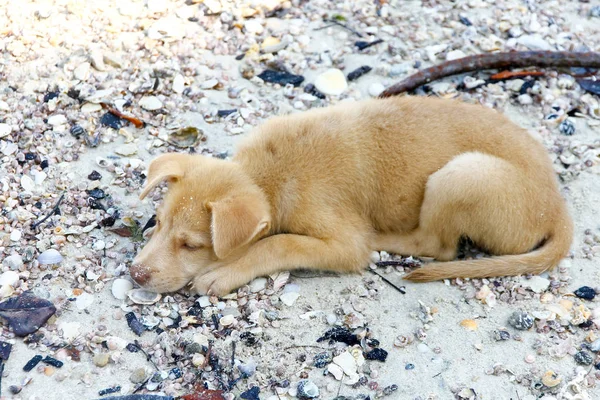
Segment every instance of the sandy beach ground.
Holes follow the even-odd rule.
[[[259,279],[223,300],[180,293],[164,296],[152,305],[136,304],[125,295],[131,261],[143,242],[141,231],[160,202],[160,190],[143,202],[137,200],[149,160],[162,153],[176,151],[228,157],[241,137],[270,116],[376,96],[385,88],[424,67],[467,55],[510,50],[600,50],[600,1],[462,1],[281,1],[61,0],[35,1],[0,0],[0,294],[4,300],[28,292],[55,305],[57,311],[35,334],[18,338],[5,319],[1,325],[0,340],[13,346],[2,373],[1,398],[10,399],[80,400],[102,398],[98,391],[118,386],[121,390],[109,396],[125,396],[133,393],[176,397],[207,389],[198,399],[255,398],[274,400],[313,396],[332,399],[599,399],[600,305],[573,295],[580,286],[599,288],[600,97],[584,91],[568,71],[547,71],[546,76],[489,82],[490,70],[437,81],[416,93],[455,99],[498,109],[543,142],[553,160],[576,225],[571,257],[555,270],[540,276],[411,284],[401,280],[411,261],[386,254],[373,254],[373,262],[395,260],[402,266],[371,266],[375,272],[403,289],[404,294],[367,269],[362,276],[337,276],[307,272]],[[334,326],[350,336],[352,344],[316,340]],[[257,76],[266,70],[276,71],[299,86],[268,83]],[[23,368],[35,355],[50,356],[64,362],[60,368],[42,362],[26,373]],[[534,321],[530,329],[520,330],[508,321],[515,311]],[[143,128],[107,112],[101,102],[145,122]],[[63,259],[47,266],[37,260],[53,248]],[[127,315],[136,317],[145,329],[139,337],[128,325]],[[354,81],[347,81],[347,75],[363,65],[372,69]],[[385,362],[375,359],[374,347],[387,351]],[[41,311],[28,310],[28,322]],[[58,213],[51,213],[63,193]],[[380,38],[383,42],[359,48]]]

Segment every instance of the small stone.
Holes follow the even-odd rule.
[[[330,353],[328,352],[320,352],[322,353],[318,353],[314,356],[313,363],[316,368],[322,368],[326,366],[333,361]]]
[[[515,311],[509,318],[508,323],[516,329],[521,330],[529,330],[533,326],[534,322],[534,318],[527,313],[522,311]]]
[[[595,290],[592,288],[588,286],[583,286],[573,292],[578,297],[587,300],[592,300],[595,298],[596,294]]]
[[[595,339],[589,346],[590,350],[594,352],[600,352],[600,339]]]
[[[53,115],[48,118],[48,124],[49,124],[53,126],[57,126],[62,125],[67,123],[67,117],[66,119],[65,115],[59,114],[55,114],[57,115]]]
[[[566,119],[561,122],[559,126],[559,130],[562,134],[567,136],[571,136],[575,133],[576,129],[574,124],[573,123],[570,119]]]
[[[256,76],[264,81],[270,83],[278,84],[284,86],[290,84],[297,87],[303,82],[305,78],[303,76],[291,74],[283,71],[265,70]]]
[[[90,73],[90,66],[91,66],[89,62],[85,62],[81,64],[74,70],[74,77],[78,80],[82,81],[86,81],[89,77]]]
[[[521,94],[523,95],[519,95],[517,99],[521,105],[529,105],[533,104],[533,98],[528,94]]]
[[[177,74],[173,80],[172,89],[175,93],[179,94],[183,93],[183,92],[185,88],[185,83],[184,78],[181,74]]]
[[[364,75],[372,70],[371,66],[364,65],[350,72],[347,76],[348,81],[353,81]]]
[[[199,367],[205,364],[205,357],[203,354],[197,353],[193,355],[192,359],[192,363],[195,367]]]
[[[449,61],[458,59],[466,57],[466,55],[463,51],[459,50],[455,50],[448,52],[446,55],[446,60]]]
[[[409,363],[405,365],[405,369],[408,370],[413,370],[415,368],[414,364]]]
[[[520,44],[532,50],[554,50],[552,46],[538,34],[534,34],[532,35],[523,35],[516,39],[518,44]]]
[[[143,96],[139,101],[139,105],[146,110],[151,111],[160,110],[163,106],[162,102],[155,96]]]
[[[130,381],[135,384],[139,384],[145,381],[147,377],[147,373],[145,368],[139,368],[135,370],[134,370],[132,374],[130,376]]]
[[[494,334],[494,339],[497,341],[504,341],[509,340],[511,336],[509,332],[505,330],[495,330],[493,336]]]
[[[323,73],[318,76],[315,80],[314,85],[322,94],[337,96],[343,93],[347,89],[348,85],[345,77],[342,71],[338,69],[329,69]]]
[[[596,18],[600,18],[600,5],[596,5],[591,8],[589,13],[590,17]]]
[[[15,229],[10,233],[10,240],[14,242],[20,241],[22,234],[21,230]]]
[[[584,365],[590,365],[594,362],[594,357],[589,353],[585,351],[578,351],[574,356],[575,361],[579,364]]]
[[[379,348],[376,348],[367,353],[365,357],[368,360],[375,360],[383,362],[385,362],[387,358],[388,354],[388,352],[384,350]]]
[[[89,174],[87,178],[90,180],[94,181],[101,180],[102,176],[99,172],[94,170]]]
[[[378,97],[385,89],[385,87],[380,83],[374,83],[370,85],[368,89],[369,95],[373,97]]]
[[[307,379],[303,379],[298,382],[297,391],[297,397],[305,399],[311,398],[315,398],[319,396],[319,390],[315,383]]]
[[[256,19],[249,19],[244,22],[244,30],[249,33],[260,34],[264,31],[264,28],[260,20]]]

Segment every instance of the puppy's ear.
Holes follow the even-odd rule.
[[[265,235],[270,227],[270,216],[265,201],[257,196],[249,195],[230,197],[214,202],[207,202],[206,209],[212,212],[211,232],[214,252],[219,259],[225,258],[229,255],[236,249],[249,243],[256,238]]]
[[[184,175],[184,166],[186,161],[189,156],[184,154],[174,153],[168,153],[160,156],[153,160],[150,165],[148,171],[147,182],[139,197],[141,200],[145,198],[149,192],[162,182],[166,180],[174,181],[183,177]]]

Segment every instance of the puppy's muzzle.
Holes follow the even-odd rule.
[[[151,277],[151,271],[149,267],[143,264],[135,264],[130,267],[130,274],[133,280],[142,286],[146,285],[150,281]]]

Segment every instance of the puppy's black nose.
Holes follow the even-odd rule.
[[[151,273],[150,268],[142,264],[135,264],[130,267],[130,274],[133,280],[142,286],[143,286],[149,282],[151,278]]]

